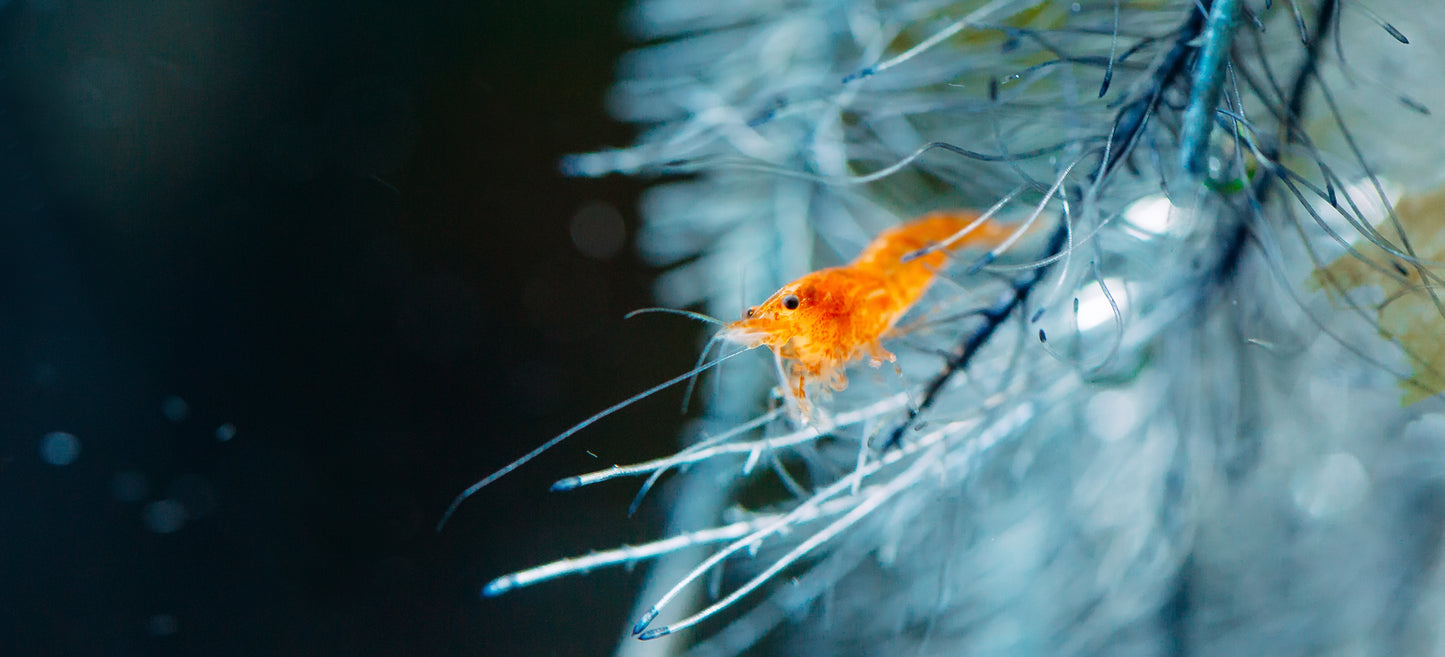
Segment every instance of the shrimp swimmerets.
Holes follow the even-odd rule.
[[[806,397],[805,387],[811,380],[824,383],[834,390],[845,390],[847,383],[844,367],[866,356],[873,367],[896,358],[880,344],[929,288],[948,257],[944,250],[996,245],[1012,235],[1012,227],[963,212],[939,212],[882,232],[851,263],[810,273],[781,288],[760,305],[747,310],[743,319],[727,324],[718,337],[748,347],[766,346],[790,365],[786,373],[791,394],[800,402]]]
[[[780,361],[790,361],[788,390],[804,412],[805,387],[811,380],[825,383],[835,390],[843,390],[848,383],[842,369],[866,355],[874,366],[896,359],[880,343],[927,290],[948,258],[946,251],[1001,244],[1014,235],[1014,228],[969,212],[936,212],[880,233],[850,264],[815,271],[781,288],[760,305],[749,309],[742,320],[726,324],[713,338],[744,345],[747,349],[723,356],[598,412],[474,484],[455,497],[436,526],[439,531],[466,498],[588,426],[656,392],[696,376],[719,363],[758,346],[768,346]],[[722,324],[717,320],[686,311],[647,309],[677,313]]]

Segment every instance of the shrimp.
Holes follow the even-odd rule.
[[[1002,243],[1014,233],[1012,228],[967,212],[939,212],[882,232],[849,264],[813,272],[781,288],[759,306],[748,309],[743,320],[727,323],[694,312],[659,308],[635,311],[627,316],[648,312],[667,312],[724,325],[709,342],[727,340],[747,348],[704,363],[707,347],[694,369],[626,399],[591,416],[465,489],[453,499],[436,525],[439,532],[460,505],[473,494],[601,419],[682,381],[690,381],[703,372],[758,346],[768,346],[780,360],[791,361],[789,389],[804,412],[805,385],[817,380],[839,391],[846,388],[845,366],[866,356],[874,367],[896,359],[880,343],[927,290],[948,258],[947,250]]]
[[[1014,232],[1012,227],[989,220],[979,221],[979,215],[968,212],[936,212],[882,232],[849,264],[814,271],[782,287],[761,304],[747,309],[743,318],[725,325],[718,337],[751,348],[767,345],[781,361],[791,363],[786,373],[791,394],[801,404],[806,397],[806,386],[815,380],[838,392],[847,388],[846,366],[865,357],[874,368],[897,359],[881,345],[898,322],[926,292],[947,260],[947,250],[1000,244]]]

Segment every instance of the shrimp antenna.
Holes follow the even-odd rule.
[[[726,324],[723,321],[705,314],[692,311],[660,307],[652,307],[633,310],[625,315],[623,319],[631,319],[639,314],[660,313],[679,315],[707,323],[715,324],[721,326]]]
[[[454,498],[437,523],[436,531],[440,532],[451,516],[464,501],[478,491],[521,466],[566,439],[598,421],[640,400],[694,376],[728,359],[746,352],[746,349],[719,357],[718,359],[677,376],[615,404],[575,425],[533,450],[470,486]]]
[[[706,344],[695,363],[694,376],[689,380],[685,390],[681,407],[681,412],[686,413],[696,386],[697,376],[704,369],[703,364],[712,347],[720,340],[723,334],[720,332],[713,335]],[[652,313],[674,314],[725,327],[725,322],[705,314],[692,311],[660,307],[652,307],[634,310],[625,315],[623,319],[630,319],[639,314]]]
[[[703,370],[703,364],[712,348],[721,341],[726,331],[719,331],[709,338],[699,356],[694,368],[694,372],[699,373]],[[681,413],[686,413],[695,390],[698,378],[696,374],[689,380],[685,389],[681,407]]]

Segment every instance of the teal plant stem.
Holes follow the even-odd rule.
[[[1203,44],[1193,72],[1190,100],[1184,117],[1181,156],[1182,166],[1188,174],[1197,176],[1203,173],[1214,117],[1226,74],[1226,67],[1239,11],[1239,0],[1216,0],[1211,7],[1203,35]]]

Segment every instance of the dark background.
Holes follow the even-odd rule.
[[[484,601],[476,593],[490,577],[552,559],[652,537],[661,514],[656,501],[629,520],[627,484],[553,495],[545,486],[561,476],[655,456],[672,446],[679,422],[676,391],[600,424],[471,499],[441,535],[431,529],[449,500],[465,486],[591,413],[690,367],[692,327],[663,315],[622,322],[625,311],[647,305],[652,271],[588,233],[623,222],[630,243],[640,182],[627,179],[571,180],[557,174],[559,155],[631,141],[630,128],[608,121],[601,104],[618,54],[628,48],[617,0],[367,2],[0,0],[0,567],[0,652],[9,655],[599,655],[611,653],[641,573],[599,572]],[[74,463],[54,466],[41,457],[46,435],[59,431],[75,435],[81,450]]]

